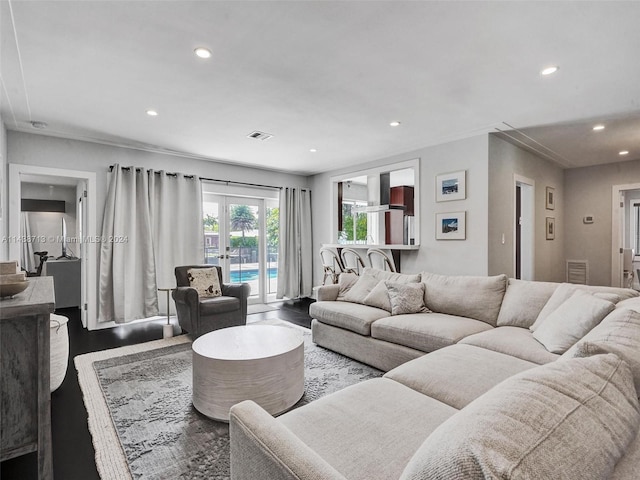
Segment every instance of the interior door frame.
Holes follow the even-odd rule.
[[[535,280],[535,234],[536,230],[535,219],[535,180],[516,174],[514,174],[513,189],[513,213],[512,218],[515,224],[516,214],[516,205],[517,187],[520,186],[521,197],[521,218],[530,221],[530,225],[521,225],[520,238],[520,256],[521,264],[520,273],[523,280]],[[516,228],[514,223],[513,234],[513,271],[514,279],[516,274],[517,250]],[[531,245],[529,249],[521,247],[526,243]]]
[[[9,163],[9,203],[8,207],[9,227],[8,233],[10,238],[20,238],[21,186],[23,176],[52,177],[61,177],[74,179],[78,182],[85,182],[87,194],[86,199],[86,204],[83,209],[87,220],[84,230],[86,239],[97,239],[96,172],[62,169]],[[97,319],[97,277],[98,273],[97,262],[97,242],[89,240],[86,244],[86,262],[83,266],[85,267],[81,274],[84,287],[80,289],[85,295],[81,300],[82,322],[84,327],[90,330],[98,328]],[[9,258],[20,259],[20,242],[9,242]]]
[[[623,255],[622,250],[624,247],[624,231],[625,221],[624,214],[625,210],[624,203],[621,199],[624,191],[640,189],[640,183],[635,183],[631,184],[612,185],[612,219],[611,264],[611,286],[620,288],[623,284]]]

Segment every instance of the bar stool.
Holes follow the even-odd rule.
[[[342,261],[344,268],[345,273],[354,273],[359,276],[361,269],[364,269],[366,265],[364,259],[356,249],[346,247],[342,249],[341,253]]]
[[[367,251],[367,256],[372,267],[377,269],[389,271],[394,273],[397,271],[393,257],[389,255],[383,250],[376,248],[369,248]]]
[[[344,272],[343,264],[336,250],[328,247],[322,247],[320,250],[320,254],[324,271],[323,284],[325,286],[327,278],[331,278],[331,283],[336,284],[338,281],[338,277],[340,273]]]

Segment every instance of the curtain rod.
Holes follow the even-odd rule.
[[[219,183],[241,185],[245,186],[265,188],[282,190],[283,187],[268,185],[236,181],[216,179],[204,177],[200,177],[201,181],[217,182]],[[178,174],[169,172],[165,172],[166,175],[172,176],[176,176]],[[185,178],[194,178],[194,175],[184,175]],[[110,173],[115,166],[110,164],[109,169]],[[132,167],[120,167],[123,169],[128,171]],[[162,171],[154,171],[155,174],[160,174]],[[136,168],[136,170],[141,170],[141,168]]]

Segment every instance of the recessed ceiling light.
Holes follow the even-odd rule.
[[[595,125],[593,128],[594,131],[600,131],[605,129],[605,126],[600,124],[601,125]]]
[[[551,66],[544,68],[540,73],[543,75],[550,75],[557,72],[559,68],[558,66]]]
[[[313,148],[312,147],[309,151],[312,153],[316,153],[317,151],[317,149]]]
[[[47,128],[48,124],[46,122],[40,121],[30,121],[31,126],[36,129],[43,129]]]
[[[199,57],[200,58],[207,59],[211,57],[212,55],[211,51],[208,49],[203,47],[199,47],[194,50],[195,55]]]
[[[146,111],[146,114],[150,116],[158,116],[158,112],[156,110],[150,109]]]
[[[629,153],[629,151],[625,150],[621,151],[620,150],[619,155],[621,155],[622,156],[630,154]]]
[[[398,121],[393,121],[389,123],[390,126],[395,127],[400,125],[402,123]]]

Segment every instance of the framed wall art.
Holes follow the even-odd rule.
[[[436,240],[466,240],[466,212],[441,213],[436,213]]]
[[[466,199],[466,170],[461,171],[437,175],[436,178],[436,201],[438,202],[458,200]]]
[[[550,210],[554,210],[555,208],[555,188],[551,187],[546,187],[546,209]]]
[[[551,217],[546,217],[546,223],[545,227],[546,231],[546,239],[549,240],[554,240],[555,238],[555,218]]]

